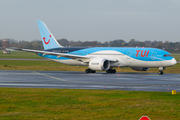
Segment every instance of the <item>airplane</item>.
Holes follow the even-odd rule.
[[[161,75],[163,74],[163,70],[167,67],[169,67],[174,65],[178,62],[172,56],[170,53],[164,50],[155,48],[135,47],[64,47],[60,45],[52,34],[47,27],[43,21],[37,20],[38,25],[43,45],[44,49],[43,51],[39,50],[23,49],[17,49],[22,51],[33,52],[42,57],[61,63],[69,65],[80,66],[87,66],[90,68],[85,70],[86,73],[94,73],[97,71],[106,71],[106,73],[116,73],[116,69],[112,69],[114,68],[119,67],[130,67],[134,70],[139,71],[147,71],[151,68],[159,68],[158,74]]]

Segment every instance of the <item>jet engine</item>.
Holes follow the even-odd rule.
[[[92,59],[89,63],[89,68],[92,70],[100,70],[104,71],[109,69],[110,65],[110,63],[107,59],[103,58],[96,58]]]
[[[147,71],[151,68],[145,68],[147,67],[142,68],[138,67],[130,67],[134,70],[139,71]]]

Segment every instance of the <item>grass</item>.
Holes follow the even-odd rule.
[[[178,61],[180,61],[180,54],[172,54],[173,57]]]
[[[169,92],[146,92],[130,91],[108,90],[78,90],[62,89],[24,88],[0,88],[0,119],[61,119],[104,119],[120,119],[127,120],[125,119],[134,120],[138,120],[141,116],[145,115],[150,117],[150,119],[155,120],[161,120],[168,119],[179,120],[180,118],[179,114],[180,110],[180,94],[173,95]]]
[[[1,52],[0,50],[0,58],[10,58],[23,59],[43,59],[43,58],[39,56],[34,53],[29,52],[17,51],[11,51],[11,54],[3,54],[2,50]]]
[[[51,71],[83,71],[89,67],[83,66],[72,66],[59,63],[52,61],[27,61],[19,60],[21,61],[16,60],[12,61],[13,60],[0,60],[0,71],[1,69],[6,70],[34,70]]]

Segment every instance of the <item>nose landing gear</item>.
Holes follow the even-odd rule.
[[[163,71],[159,71],[158,74],[161,75],[163,74]]]
[[[161,75],[163,74],[163,69],[164,71],[165,67],[159,67],[159,71],[158,74]]]

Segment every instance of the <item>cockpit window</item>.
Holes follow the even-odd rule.
[[[164,54],[164,57],[172,57],[172,55],[168,54]]]

